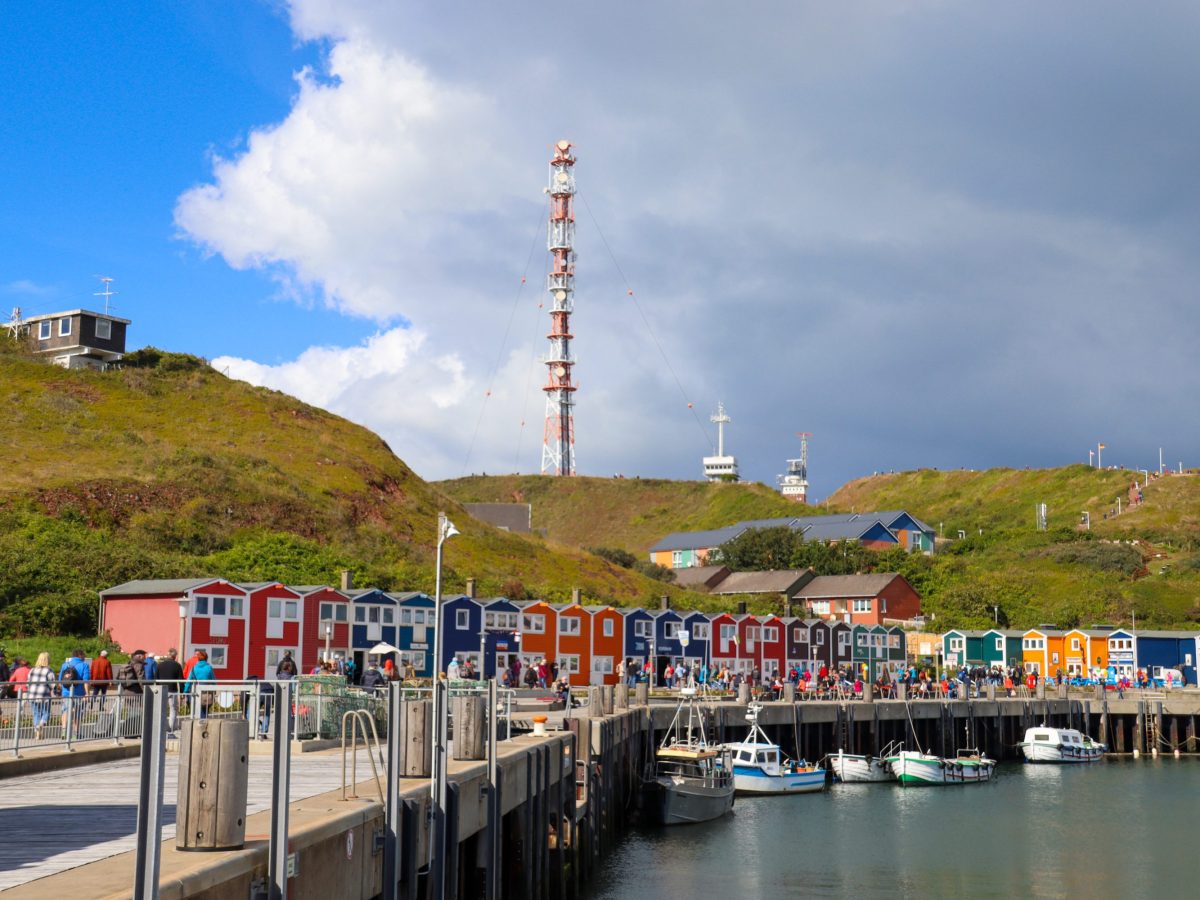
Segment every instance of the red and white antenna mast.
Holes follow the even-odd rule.
[[[570,142],[563,140],[554,145],[554,152],[550,163],[548,192],[551,198],[551,208],[548,226],[548,248],[552,256],[552,269],[546,282],[551,299],[550,315],[549,352],[544,360],[548,371],[548,380],[543,389],[547,397],[541,473],[568,476],[576,475],[575,444],[573,413],[575,387],[572,382],[572,368],[575,361],[571,353],[570,315],[573,310],[574,250],[574,221],[573,198],[575,192],[574,167],[576,160],[572,154]]]

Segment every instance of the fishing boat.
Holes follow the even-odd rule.
[[[826,781],[826,772],[824,768],[784,757],[780,746],[769,739],[758,724],[758,716],[762,709],[761,703],[748,706],[746,717],[751,726],[744,741],[724,744],[722,748],[728,752],[731,759],[736,793],[743,795],[787,794],[823,791]]]
[[[878,756],[847,754],[841,749],[828,757],[828,765],[835,779],[844,783],[864,783],[893,781],[897,779],[886,760],[891,756],[896,756],[903,748],[903,743],[898,740],[887,745]]]
[[[654,760],[645,780],[646,808],[653,819],[664,825],[697,823],[717,819],[732,809],[735,791],[732,764],[724,751],[725,765],[717,765],[723,752],[707,743],[701,711],[696,707],[695,688],[685,688],[680,691],[681,699],[664,739],[656,751]]]
[[[1106,745],[1096,741],[1076,730],[1042,726],[1028,729],[1023,740],[1019,745],[1027,761],[1041,763],[1079,763],[1096,761],[1103,757],[1107,749]]]
[[[922,785],[968,784],[990,781],[997,762],[985,756],[977,750],[960,750],[956,757],[945,758],[919,751],[904,750],[886,759],[890,769],[901,786]]]

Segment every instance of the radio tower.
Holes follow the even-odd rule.
[[[807,476],[808,454],[808,439],[813,433],[796,433],[801,442],[801,454],[799,459],[789,459],[787,474],[780,478],[780,490],[783,496],[800,503],[807,503],[808,480]]]
[[[573,287],[575,254],[573,250],[574,226],[573,198],[575,187],[573,166],[577,160],[572,156],[570,142],[563,140],[554,145],[554,154],[550,162],[548,192],[551,198],[551,208],[548,226],[548,248],[552,256],[552,269],[546,282],[551,299],[551,330],[548,335],[549,351],[544,361],[548,371],[548,380],[543,389],[547,396],[541,473],[568,476],[576,475],[575,438],[573,423],[573,395],[576,389],[572,382],[573,359],[571,352],[570,314],[573,310]]]

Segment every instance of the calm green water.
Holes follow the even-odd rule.
[[[733,815],[712,823],[672,828],[632,828],[591,885],[589,898],[662,898],[776,898],[818,896],[877,897],[911,896],[973,898],[988,897],[1195,897],[1200,895],[1200,760],[1109,760],[1090,766],[1059,767],[1004,764],[990,785],[901,788],[891,785],[835,785],[822,795],[737,799]]]

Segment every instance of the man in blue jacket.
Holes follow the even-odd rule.
[[[76,649],[71,657],[64,661],[58,677],[62,693],[63,701],[61,717],[63,730],[65,734],[69,721],[77,722],[82,710],[82,702],[73,699],[86,696],[87,683],[90,678],[90,666],[84,658],[82,650]],[[69,709],[74,702],[74,710]]]

